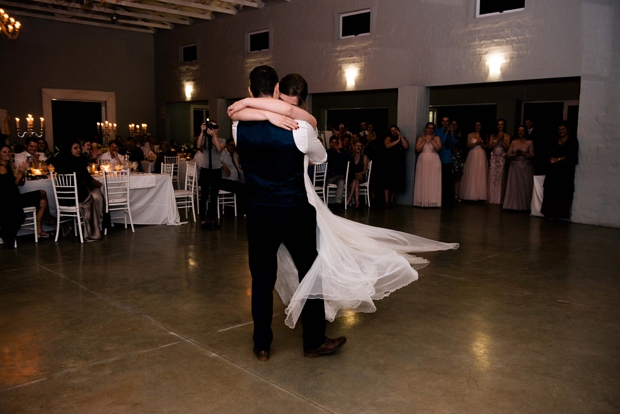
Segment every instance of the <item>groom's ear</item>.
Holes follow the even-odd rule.
[[[279,88],[279,84],[278,82],[275,86],[274,91],[273,98],[279,99],[280,93]]]
[[[254,98],[254,96],[252,92],[250,87],[248,87],[248,90],[250,97]]]

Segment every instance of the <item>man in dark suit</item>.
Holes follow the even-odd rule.
[[[549,146],[547,141],[539,129],[535,127],[534,121],[530,118],[527,118],[524,122],[527,132],[527,138],[533,141],[534,147],[534,160],[533,158],[534,175],[545,175],[547,165],[549,162]]]
[[[304,155],[315,163],[326,162],[326,152],[316,137],[314,130],[305,121],[298,121],[300,129],[305,128],[304,134],[299,134],[277,127],[266,121],[242,121],[233,123],[233,137],[236,141],[237,149],[244,171],[248,198],[247,227],[250,271],[252,275],[252,314],[254,322],[254,352],[259,361],[268,361],[273,334],[271,327],[273,308],[273,292],[277,275],[277,251],[282,243],[286,246],[295,264],[301,281],[316,259],[316,211],[308,201],[304,181]],[[323,299],[307,300],[301,314],[304,356],[315,357],[336,351],[345,343],[346,338],[329,339],[325,335],[326,324]],[[253,97],[276,98],[278,78],[274,69],[268,66],[259,66],[250,72],[250,92]]]

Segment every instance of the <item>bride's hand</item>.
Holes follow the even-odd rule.
[[[233,114],[246,108],[247,106],[244,98],[241,100],[236,102],[229,106],[227,110],[227,113],[229,117]]]
[[[299,128],[297,121],[289,117],[271,112],[265,111],[265,115],[267,116],[267,120],[272,124],[276,126],[290,131]]]

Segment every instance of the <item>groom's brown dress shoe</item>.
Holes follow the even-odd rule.
[[[335,339],[326,338],[325,342],[318,348],[311,350],[304,350],[304,356],[308,358],[315,358],[321,355],[329,354],[334,352],[341,348],[346,342],[346,337],[340,337]]]
[[[267,350],[259,350],[255,347],[254,346],[253,351],[257,358],[259,362],[265,362],[269,360],[269,351]]]

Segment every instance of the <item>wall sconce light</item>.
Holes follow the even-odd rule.
[[[356,79],[359,74],[359,67],[352,65],[349,66],[344,69],[345,74],[346,84],[346,90],[355,89]]]
[[[194,86],[192,82],[185,82],[184,86],[184,90],[185,96],[187,101],[191,100],[194,90]]]
[[[489,70],[488,76],[488,80],[493,80],[501,78],[501,67],[506,61],[503,53],[493,53],[495,54],[488,55],[486,59],[486,65],[488,66]]]

